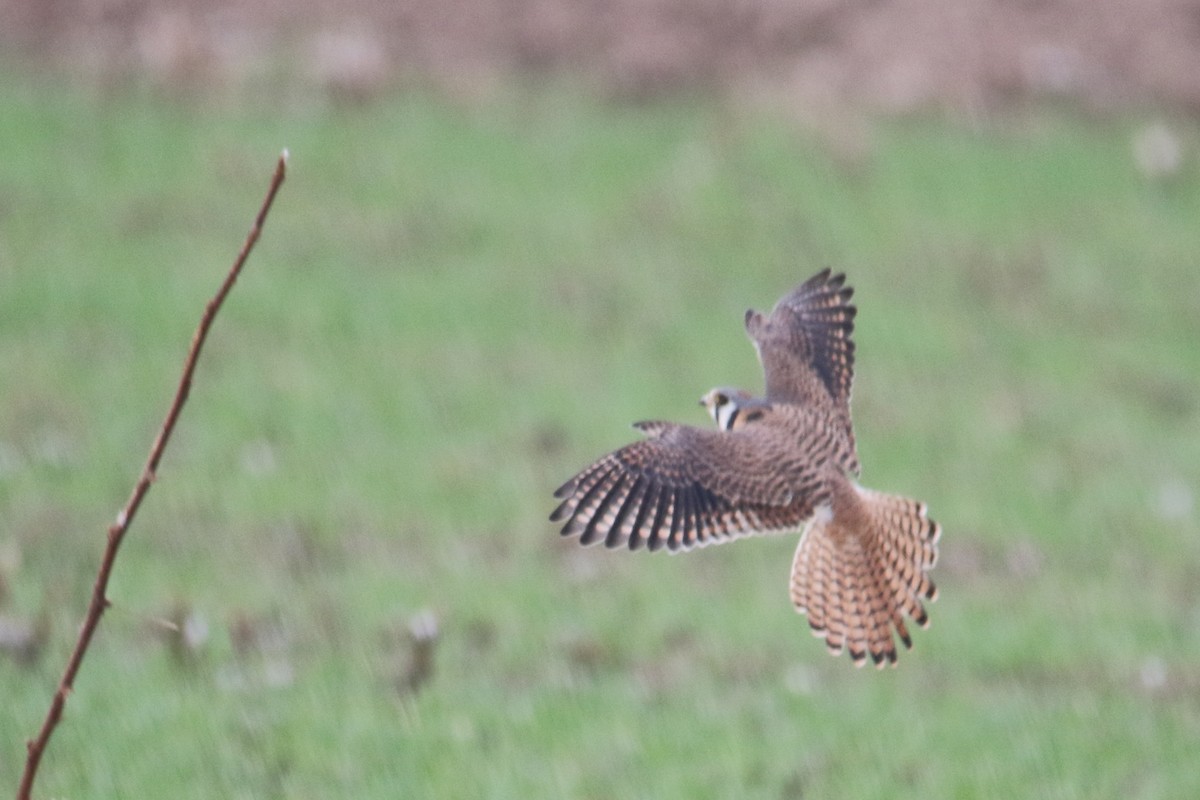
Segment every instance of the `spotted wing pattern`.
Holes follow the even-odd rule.
[[[779,301],[767,317],[751,309],[746,316],[746,329],[756,346],[764,371],[767,400],[827,409],[843,430],[847,440],[850,457],[842,466],[856,475],[859,470],[849,409],[852,384],[855,346],[852,337],[857,309],[851,302],[853,288],[845,285],[845,276],[825,269],[800,285]]]
[[[766,395],[769,400],[798,402],[809,400],[813,376],[839,407],[848,407],[852,384],[855,346],[852,337],[857,309],[851,302],[853,288],[845,285],[845,275],[825,269],[802,284],[779,301],[757,333],[751,332],[760,350],[766,379]]]
[[[807,456],[807,449],[765,425],[750,425],[736,432],[720,432],[663,422],[638,423],[637,427],[649,436],[601,458],[558,489],[554,495],[562,501],[550,518],[563,524],[563,536],[579,536],[583,545],[602,541],[610,548],[686,550],[751,534],[798,529],[812,516],[815,507],[825,500],[815,460]],[[813,447],[825,446],[814,440]]]

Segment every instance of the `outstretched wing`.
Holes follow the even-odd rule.
[[[799,529],[813,515],[815,507],[827,501],[816,471],[818,460],[806,457],[804,450],[765,426],[750,426],[733,432],[713,431],[664,422],[648,422],[635,425],[649,437],[606,455],[559,488],[554,495],[562,501],[550,517],[551,521],[563,523],[563,536],[579,535],[582,545],[602,541],[609,547],[685,550],[750,534]]]
[[[851,300],[853,289],[844,285],[845,274],[832,275],[828,267],[799,286],[779,301],[767,318],[753,310],[746,312],[746,328],[757,349],[764,369],[767,400],[828,407],[830,398],[836,410],[845,412],[848,423],[855,346],[852,339],[856,309]]]

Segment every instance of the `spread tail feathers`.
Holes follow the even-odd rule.
[[[906,615],[923,628],[929,624],[922,600],[936,600],[937,589],[926,574],[936,563],[940,525],[927,517],[925,504],[902,497],[882,493],[849,484],[846,492],[835,492],[834,505],[822,509],[806,530],[797,549],[791,575],[791,597],[797,611],[806,614],[814,634],[825,639],[829,650],[836,655],[847,649],[855,664],[861,666],[868,657],[878,666],[896,663],[897,653],[892,629],[908,649],[913,645],[905,623]]]

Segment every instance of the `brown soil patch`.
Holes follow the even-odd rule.
[[[1061,97],[1098,109],[1158,105],[1200,111],[1200,3],[1193,0],[601,0],[345,0],[329,8],[288,0],[200,0],[174,3],[145,0],[0,0],[0,39],[93,76],[114,80],[135,75],[171,86],[230,84],[267,76],[304,79],[354,98],[400,83],[418,81],[467,92],[485,91],[516,74],[567,75],[606,94],[639,98],[683,89],[762,94],[779,101],[900,112],[933,107],[982,112],[1032,98]]]

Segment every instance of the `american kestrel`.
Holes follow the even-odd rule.
[[[855,664],[894,664],[898,656],[892,630],[908,649],[912,644],[904,617],[929,625],[923,601],[936,599],[936,588],[927,574],[936,562],[940,526],[928,517],[924,503],[864,488],[855,481],[860,471],[849,409],[855,346],[851,338],[856,310],[844,275],[825,269],[781,299],[768,316],[749,309],[744,322],[764,370],[766,391],[761,399],[738,389],[712,389],[701,400],[717,424],[717,431],[657,420],[634,424],[647,438],[607,454],[560,487],[554,496],[562,501],[549,518],[586,545],[602,541],[609,548],[681,551],[761,533],[802,530],[790,573],[790,597],[797,611],[806,614],[812,630],[835,655],[847,649]]]

